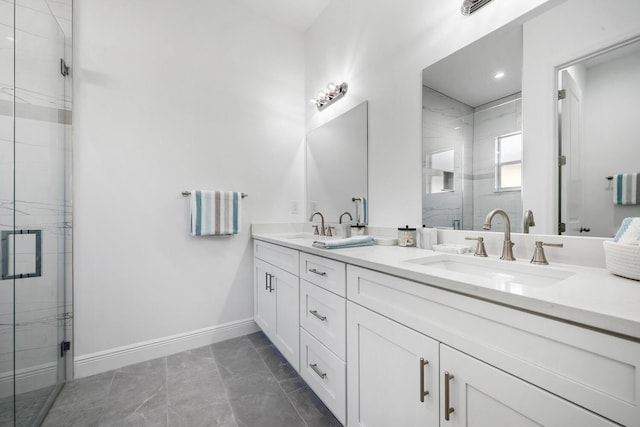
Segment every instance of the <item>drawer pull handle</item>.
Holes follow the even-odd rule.
[[[429,391],[425,390],[425,377],[424,370],[425,366],[429,363],[428,361],[421,357],[420,360],[420,402],[424,402],[426,400],[424,399],[429,393]]]
[[[450,381],[455,377],[447,371],[445,371],[444,376],[444,385],[445,389],[444,393],[445,401],[444,416],[446,421],[450,421],[450,414],[454,412],[454,408],[450,406]]]
[[[317,364],[310,364],[309,366],[320,378],[325,379],[327,376],[327,374],[322,372],[318,369]]]
[[[314,316],[320,320],[322,321],[326,321],[327,317],[320,314],[315,310],[310,310],[309,312]]]
[[[309,272],[322,276],[326,276],[327,274],[328,273],[321,271],[316,270],[318,269],[313,268],[308,270]]]

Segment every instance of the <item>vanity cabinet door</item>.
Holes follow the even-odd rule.
[[[292,366],[299,372],[299,277],[254,257],[254,317],[255,321]]]
[[[437,426],[439,421],[438,404],[439,388],[438,377],[439,367],[437,342],[411,329],[353,303],[347,302],[347,343],[348,379],[347,383],[348,425],[373,427],[400,426],[406,427],[417,426],[424,427]]]
[[[254,320],[267,336],[271,337],[275,333],[276,327],[276,295],[271,289],[273,281],[272,275],[273,266],[259,259],[254,258]]]
[[[440,344],[440,427],[483,426],[500,427],[529,426],[567,427],[612,426],[618,425],[502,371],[445,345]]]

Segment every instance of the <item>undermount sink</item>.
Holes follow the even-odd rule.
[[[467,276],[474,279],[484,279],[501,288],[509,287],[513,291],[522,286],[533,287],[541,287],[550,286],[562,281],[576,274],[569,270],[554,267],[534,265],[517,262],[483,258],[461,255],[442,254],[423,258],[407,260],[407,262],[443,271]]]
[[[308,241],[313,241],[317,240],[322,241],[331,239],[336,237],[315,235],[310,233],[299,232],[301,233],[297,233],[283,234],[276,236],[282,238],[289,240]]]

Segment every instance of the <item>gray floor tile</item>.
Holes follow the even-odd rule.
[[[293,368],[279,351],[272,345],[257,348],[258,353],[277,380],[280,381],[288,380],[296,378],[298,375],[294,368]]]
[[[271,373],[259,355],[249,339],[245,337],[242,337],[214,344],[211,346],[216,364],[223,380],[236,376],[241,377],[253,373],[262,373],[267,375]]]
[[[102,415],[102,406],[97,406],[93,408],[89,407],[82,409],[67,409],[58,407],[54,406],[49,412],[42,425],[42,427],[59,427],[63,426],[68,427],[93,427],[99,425]]]
[[[304,386],[298,390],[288,394],[289,397],[295,406],[297,410],[309,427],[318,427],[325,426],[340,427],[342,425],[308,386]]]
[[[306,384],[302,377],[298,376],[296,377],[291,379],[280,381],[280,385],[282,389],[283,389],[285,393],[289,393],[293,391],[297,390],[305,386],[306,386]]]
[[[337,426],[337,421],[265,336],[260,332],[253,334],[142,363],[67,383],[44,422],[44,427],[116,427],[143,426],[200,427],[217,426],[232,427]]]
[[[265,346],[272,345],[271,341],[268,338],[262,331],[259,331],[252,334],[247,335],[247,336],[254,346],[254,347],[259,348]]]
[[[263,427],[280,427],[284,426],[291,427],[305,425],[295,409],[284,393],[278,394],[247,394],[238,396],[230,399],[234,412],[237,421],[239,426],[254,427],[258,426]]]
[[[102,421],[105,425],[114,426],[142,425],[166,425],[167,418],[166,367],[166,358],[161,358],[116,370],[109,393],[104,403],[104,409],[102,415]],[[152,422],[156,424],[148,424]]]
[[[73,410],[77,409],[80,410],[94,406],[98,403],[104,401],[108,394],[114,377],[115,371],[110,371],[103,373],[67,382],[64,386],[62,391],[55,402],[55,407],[62,407]]]
[[[190,400],[177,405],[170,405],[168,414],[169,420],[169,427],[204,427],[223,426],[227,427],[237,426],[230,404],[226,401],[215,403],[209,403],[195,402]]]

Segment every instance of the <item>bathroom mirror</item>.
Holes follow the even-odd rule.
[[[486,214],[492,209],[501,208],[509,214],[512,232],[523,232],[523,210],[533,210],[536,226],[529,232],[539,234],[564,234],[593,237],[612,237],[624,217],[640,215],[634,206],[613,206],[613,185],[606,177],[618,174],[640,172],[637,161],[640,148],[638,133],[638,71],[631,41],[640,35],[640,25],[637,19],[638,2],[622,0],[613,4],[567,0],[508,24],[425,69],[423,73],[423,132],[422,219],[427,225],[480,231]],[[557,100],[563,73],[570,74],[568,67],[575,73],[586,76],[588,69],[600,70],[613,69],[606,77],[593,77],[603,82],[597,95],[586,92],[590,100],[573,109]],[[559,143],[563,132],[570,132],[579,137],[570,143]],[[564,155],[568,166],[559,166],[559,155]],[[582,115],[581,120],[572,120],[579,111]],[[612,48],[622,44],[626,46],[619,50]],[[578,6],[581,14],[571,13]],[[499,232],[499,222],[492,229]],[[599,55],[608,50],[611,55]]]
[[[519,24],[492,33],[423,70],[422,141],[422,221],[426,226],[471,230],[480,230],[489,211],[496,208],[504,209],[511,219],[511,230],[517,232],[522,231],[522,173],[522,102],[521,98],[522,30]],[[499,230],[502,225],[497,221],[494,230]]]
[[[328,222],[338,222],[340,215],[348,211],[356,224],[356,205],[358,210],[359,222],[365,223],[362,207],[362,201],[353,199],[367,199],[368,132],[367,111],[368,105],[366,101],[308,133],[306,140],[306,174],[307,196],[307,216],[316,211],[320,211]],[[345,214],[344,220],[349,223],[349,218]]]
[[[640,130],[637,126],[640,95],[640,38],[636,38],[576,61],[558,70],[558,89],[560,94],[558,102],[558,131],[563,162],[559,169],[560,223],[567,235],[580,236],[613,237],[625,217],[640,217],[640,197],[636,203],[622,198],[622,186],[619,193],[614,193],[614,181],[632,180],[619,175],[640,172]],[[624,187],[624,193],[640,191],[636,183]]]

